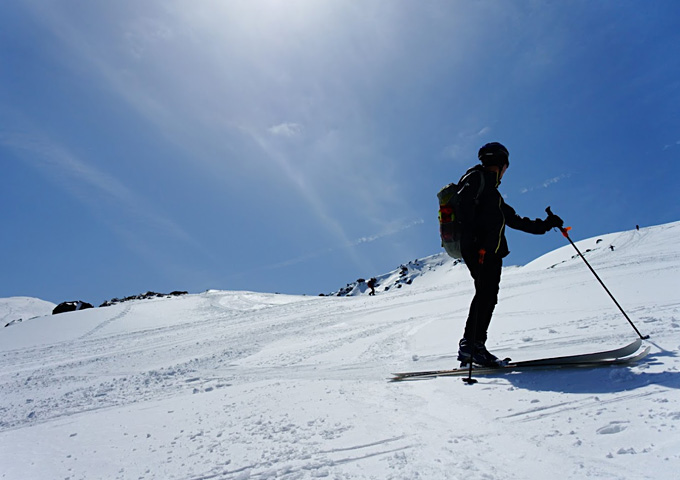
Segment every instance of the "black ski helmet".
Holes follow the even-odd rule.
[[[495,166],[502,167],[507,164],[509,167],[509,152],[505,146],[497,142],[492,142],[486,144],[479,149],[478,156],[479,159],[484,166]]]

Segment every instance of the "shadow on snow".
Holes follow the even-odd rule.
[[[669,388],[680,389],[680,372],[676,371],[654,372],[646,372],[644,368],[664,364],[657,359],[666,356],[678,356],[673,352],[660,352],[648,356],[643,363],[635,366],[623,365],[617,365],[605,367],[588,367],[564,369],[551,369],[511,373],[497,377],[508,381],[517,388],[535,391],[548,391],[566,393],[611,393],[627,391],[651,385],[657,385]],[[480,383],[487,383],[480,377]]]

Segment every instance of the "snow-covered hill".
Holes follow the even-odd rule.
[[[677,288],[680,265],[680,222],[633,231],[608,234],[576,243],[643,333],[651,335],[652,354],[641,365],[578,370],[541,371],[485,377],[471,387],[452,377],[397,384],[386,381],[391,371],[454,367],[456,349],[473,289],[466,268],[438,255],[407,264],[408,288],[377,289],[377,296],[311,297],[226,291],[134,302],[34,319],[0,331],[0,479],[297,479],[301,478],[416,479],[544,479],[547,473],[562,479],[644,479],[675,478],[680,467],[680,293]],[[634,332],[569,244],[522,267],[506,268],[488,345],[493,352],[519,360],[557,354],[583,353],[621,345],[635,338]],[[403,280],[402,267],[380,279],[383,285]]]
[[[419,259],[400,265],[400,267],[390,272],[373,277],[375,281],[375,292],[387,292],[393,289],[398,289],[411,284],[418,278],[424,275],[437,270],[444,266],[449,267],[460,263],[460,261],[453,261],[446,253],[440,253],[423,259]],[[333,296],[346,296],[369,295],[370,289],[367,284],[367,279],[361,278],[330,294]]]
[[[0,298],[0,327],[15,325],[20,322],[40,316],[50,315],[56,304],[35,298],[27,297],[10,297],[8,298]]]

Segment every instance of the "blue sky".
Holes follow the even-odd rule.
[[[476,150],[487,141],[502,141],[510,150],[511,164],[500,190],[522,216],[542,217],[548,204],[572,226],[573,239],[680,220],[677,190],[680,150],[680,1],[387,1],[279,0],[217,1],[160,0],[108,2],[5,0],[0,7],[0,156],[3,166],[0,297],[28,295],[56,302],[79,299],[98,304],[107,299],[148,291],[224,289],[310,294],[333,291],[351,281],[389,271],[411,260],[439,252],[436,191],[476,163]],[[511,231],[509,264],[522,264],[565,243],[557,232],[538,237]]]

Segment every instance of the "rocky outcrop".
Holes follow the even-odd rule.
[[[121,299],[115,298],[106,301],[99,306],[104,307],[114,305],[125,302],[129,301],[138,300],[143,300],[155,298],[169,298],[177,296],[185,295],[189,292],[183,291],[174,291],[170,293],[159,293],[150,291],[145,293],[137,295],[125,297]]]
[[[81,310],[90,308],[94,308],[92,304],[80,300],[76,301],[71,301],[63,302],[59,304],[53,309],[52,313],[53,315],[68,312]]]

